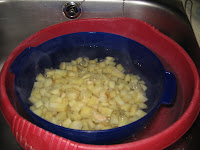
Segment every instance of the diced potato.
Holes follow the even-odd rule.
[[[82,130],[89,130],[89,128],[87,120],[82,120],[82,124],[83,124]]]
[[[72,106],[71,110],[73,110],[75,112],[79,112],[84,105],[84,103],[80,101],[78,101]]]
[[[147,107],[148,106],[144,103],[137,103],[140,109],[146,109]]]
[[[140,109],[136,112],[136,115],[141,118],[145,116],[147,113]]]
[[[121,106],[123,106],[125,104],[121,98],[120,96],[116,96],[115,99],[117,104]]]
[[[128,82],[132,79],[131,78],[129,74],[128,73],[125,77],[125,81]]]
[[[125,90],[130,91],[131,89],[130,85],[125,85],[124,88]]]
[[[109,87],[112,89],[116,88],[115,87],[115,82],[113,81],[109,81]]]
[[[84,58],[80,57],[76,59],[78,65],[79,64],[80,64],[81,61],[82,63],[83,59]]]
[[[55,75],[62,76],[63,77],[67,75],[67,71],[66,70],[62,70],[56,69],[55,71]]]
[[[40,100],[41,99],[36,98],[35,96],[31,96],[30,98],[29,96],[29,101],[33,103],[34,103]]]
[[[88,119],[87,122],[90,129],[94,129],[95,127],[95,125],[91,119]]]
[[[139,80],[138,76],[134,75],[131,75],[131,82],[133,83],[137,83]]]
[[[113,127],[109,126],[105,126],[101,129],[104,130],[111,129]]]
[[[74,121],[70,124],[70,128],[75,129],[76,129],[80,130],[82,127],[83,126],[81,121]]]
[[[120,64],[119,63],[116,67],[119,71],[124,72],[124,69],[122,65]]]
[[[51,121],[52,116],[53,116],[51,112],[47,111],[44,112],[43,110],[43,113],[44,117],[47,121]]]
[[[109,102],[110,106],[109,104],[109,108],[111,108],[113,110],[118,110],[119,109],[117,105],[117,103],[114,99],[110,99]]]
[[[69,71],[68,74],[69,77],[77,77],[78,76],[77,72]]]
[[[66,97],[66,93],[61,93],[61,96],[59,97],[64,98]]]
[[[56,95],[60,95],[60,89],[58,88],[52,88],[50,91],[51,94]]]
[[[136,111],[137,112],[139,108],[137,107],[139,106],[135,104],[131,106],[130,112],[130,116],[132,116],[136,115]]]
[[[118,85],[118,89],[121,90],[124,88],[125,84],[124,83],[121,83]]]
[[[123,97],[127,95],[128,93],[128,91],[124,89],[123,88],[120,92],[120,96]]]
[[[46,79],[45,78],[41,73],[36,76],[36,80],[42,82]]]
[[[106,107],[100,107],[99,110],[101,113],[107,116],[111,115],[111,114],[113,110]]]
[[[37,115],[40,116],[42,115],[42,110],[43,109],[39,108],[32,111]]]
[[[109,107],[110,104],[107,102],[103,102],[102,101],[101,106],[108,107]]]
[[[73,122],[68,118],[62,122],[62,126],[68,128],[71,126],[69,125]]]
[[[92,89],[92,93],[96,96],[99,96],[100,92],[104,89],[103,88],[102,86],[96,86]]]
[[[58,124],[57,119],[56,121],[55,117],[52,117],[50,121],[50,122],[54,124]]]
[[[120,108],[123,110],[129,112],[131,107],[131,104],[125,104]]]
[[[84,57],[83,59],[85,62],[89,62],[89,58],[88,57]]]
[[[74,72],[78,72],[78,67],[77,66],[73,66],[72,71]]]
[[[127,112],[126,110],[125,114],[128,119],[130,116],[130,112]]]
[[[67,69],[66,68],[66,64],[67,63],[64,62],[60,63],[59,68],[63,70]]]
[[[98,105],[99,101],[99,100],[96,96],[92,96],[88,102],[87,105],[91,107],[94,107]]]
[[[40,93],[40,89],[38,88],[33,88],[31,94],[31,96],[33,96],[39,99],[41,98]]]
[[[100,62],[98,66],[100,67],[98,68],[104,68],[106,66],[105,62]]]
[[[43,106],[43,102],[40,100],[36,102],[35,101],[34,105],[37,109],[38,108],[42,106]]]
[[[66,119],[67,113],[65,112],[59,112],[56,116],[56,120],[60,121],[64,121]]]
[[[122,126],[137,120],[147,114],[141,109],[146,109],[147,105],[143,102],[147,102],[146,92],[147,88],[144,81],[142,81],[138,75],[128,74],[124,74],[125,70],[121,64],[116,64],[114,57],[107,56],[105,59],[98,62],[98,58],[91,60],[86,57],[80,57],[75,60],[71,60],[70,62],[61,62],[58,69],[45,69],[44,75],[40,73],[36,77],[36,81],[34,84],[29,100],[33,104],[30,108],[34,113],[46,120],[58,125],[69,128],[81,130],[104,130],[117,127]]]
[[[82,79],[86,79],[90,77],[92,75],[88,73],[86,74],[82,77]]]
[[[77,112],[73,112],[75,113],[70,114],[70,118],[73,120],[77,120],[75,121],[80,120],[82,119],[82,116]]]
[[[76,60],[72,60],[71,63],[73,65],[77,65],[77,61]]]
[[[97,112],[94,112],[93,119],[94,122],[97,123],[103,122],[106,121],[106,116]]]
[[[34,88],[42,88],[43,86],[43,82],[35,82],[34,84]]]
[[[50,78],[51,77],[54,75],[55,71],[52,69],[45,69],[45,73],[46,77]]]
[[[88,117],[92,116],[92,111],[91,107],[85,106],[83,106],[80,112],[80,115],[85,118],[90,118]]]
[[[112,113],[110,123],[113,125],[118,125],[119,123],[119,117],[117,115],[113,114]]]
[[[45,88],[51,86],[53,82],[52,79],[48,78],[46,78],[44,82],[44,86]]]
[[[142,88],[144,92],[145,90],[146,92],[147,88],[144,84],[141,84],[141,88]]]
[[[68,103],[71,108],[76,104],[76,101],[74,100],[70,100],[69,103]]]
[[[95,67],[89,67],[88,69],[89,73],[90,71],[91,73],[95,71]]]
[[[87,89],[90,91],[92,91],[94,88],[93,82],[92,85],[90,82],[87,86]]]
[[[76,78],[71,82],[74,84],[82,85],[84,81],[82,78]]]
[[[101,91],[99,94],[99,101],[104,102],[108,101],[106,100],[108,99],[105,91]]]
[[[33,105],[34,106],[30,106],[30,108],[32,111],[36,109],[37,108]]]
[[[106,60],[113,62],[115,59],[112,57],[108,56],[107,55]]]
[[[129,94],[125,95],[122,97],[122,98],[124,102],[129,103],[132,101],[133,101],[133,99],[131,95]]]
[[[51,95],[50,100],[49,98],[49,102],[62,103],[63,101],[63,99],[57,95]]]
[[[96,59],[92,60],[89,60],[89,63],[92,64],[96,64],[98,60]]]
[[[90,100],[90,98],[86,97],[84,97],[80,100],[85,104],[87,104]],[[89,104],[89,106],[90,106],[90,105]]]
[[[136,115],[134,116],[129,119],[129,123],[131,123],[136,121],[141,118]]]
[[[46,103],[45,105],[49,111],[54,111],[61,112],[66,110],[67,106],[67,104],[58,103],[52,102],[50,103]]]
[[[66,63],[66,70],[68,71],[72,71],[73,67],[74,66],[70,63]]]
[[[143,103],[147,101],[148,100],[146,96],[143,95],[145,94],[138,92],[137,95],[136,99],[134,99],[135,101],[135,103],[139,103],[143,102]]]
[[[95,130],[100,130],[105,127],[103,126],[105,125],[99,124],[98,124],[95,126]]]
[[[125,125],[129,123],[129,121],[127,117],[119,117],[119,122],[118,126],[120,127]]]
[[[115,67],[111,66],[110,66],[108,67],[107,68],[107,72],[111,74],[112,76],[117,77],[123,79],[125,75],[121,72]]]
[[[40,90],[39,91],[41,96],[45,96],[46,91],[47,92],[45,88],[40,88]]]
[[[109,94],[110,98],[113,98],[117,95],[116,94],[115,90],[111,91]]]

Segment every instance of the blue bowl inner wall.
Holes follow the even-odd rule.
[[[62,127],[55,128],[56,126],[38,117],[30,111],[29,107],[32,105],[28,100],[35,81],[35,77],[40,73],[44,72],[45,68],[58,68],[59,64],[64,61],[70,61],[75,59],[79,57],[88,57],[91,59],[99,58],[97,59],[103,59],[107,56],[111,56],[114,57],[117,63],[121,63],[124,67],[126,71],[128,70],[132,73],[139,75],[146,84],[148,88],[146,92],[148,100],[146,103],[149,107],[144,111],[149,112],[156,109],[159,105],[162,97],[165,86],[164,73],[164,69],[162,65],[155,55],[152,52],[142,45],[134,41],[124,37],[108,33],[90,32],[88,33],[85,32],[81,33],[77,33],[61,36],[54,39],[48,41],[42,44],[37,47],[31,47],[24,50],[18,57],[18,61],[14,62],[10,70],[16,73],[15,81],[15,85],[16,91],[20,101],[34,121],[38,125],[66,138],[71,137],[71,139],[80,142],[90,143],[90,141],[95,139],[96,136],[91,136],[90,133],[84,134],[79,134],[73,138],[71,135],[74,132],[69,129],[65,132]],[[135,123],[135,128],[130,127],[128,130],[125,128],[121,128],[122,132],[121,133],[124,133],[124,137],[126,137],[126,132],[130,132],[130,130],[137,131],[141,124],[145,124],[152,114],[150,113],[140,122]],[[123,134],[118,137],[115,131],[116,135],[111,139],[115,140],[119,138],[123,136]],[[98,141],[101,143],[106,143],[105,138],[102,138],[102,142]],[[88,141],[84,136],[91,137]],[[111,133],[114,134],[111,130],[106,137]],[[81,140],[80,136],[83,136],[83,141]],[[80,131],[75,131],[78,133]],[[100,132],[98,138],[101,134]]]
[[[126,74],[128,69],[131,73],[139,75],[146,84],[148,88],[146,92],[148,100],[146,103],[149,107],[144,111],[149,112],[160,104],[165,85],[164,76],[164,69],[162,65],[155,55],[152,52],[142,45],[134,41],[124,37],[117,35],[107,33],[95,32],[83,32],[81,33],[77,33],[65,35],[56,38],[48,41],[42,44],[37,47],[33,47],[27,48],[24,52],[23,56],[19,56],[21,60],[18,66],[13,66],[11,70],[16,70],[15,87],[20,100],[26,109],[30,111],[28,108],[31,104],[28,99],[29,97],[35,81],[35,77],[40,73],[44,72],[45,68],[58,68],[59,64],[64,61],[70,61],[75,59],[79,57],[88,57],[91,59],[99,58],[97,59],[103,59],[107,56],[111,56],[115,58],[116,62],[122,64],[126,71]]]

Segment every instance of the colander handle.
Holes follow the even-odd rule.
[[[170,72],[166,71],[165,74],[165,88],[163,96],[161,102],[163,104],[169,105],[172,104],[176,94],[176,79],[174,74]]]

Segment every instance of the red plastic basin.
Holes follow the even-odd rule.
[[[199,76],[194,63],[188,55],[179,45],[169,38],[161,33],[153,27],[146,23],[135,19],[123,18],[104,19],[98,18],[100,19],[89,19],[69,21],[52,26],[38,32],[28,38],[15,48],[6,61],[3,67],[0,78],[0,108],[10,127],[14,135],[23,148],[27,149],[42,150],[50,149],[51,150],[72,149],[76,150],[81,149],[114,149],[112,150],[131,149],[143,150],[145,149],[152,150],[163,149],[175,142],[189,129],[195,120],[199,112],[200,107]],[[164,65],[166,70],[173,72],[175,74],[177,81],[177,93],[175,101],[173,105],[169,107],[160,107],[154,118],[140,134],[124,143],[121,143],[113,145],[93,145],[77,143],[58,136],[38,127],[27,120],[27,116],[22,115],[23,110],[20,104],[15,102],[18,101],[14,91],[14,75],[9,70],[10,66],[15,58],[26,48],[37,46],[50,39],[66,34],[80,32],[104,32],[116,34],[124,36],[134,40],[145,46],[155,53]]]

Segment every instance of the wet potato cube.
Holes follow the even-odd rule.
[[[146,115],[145,110],[148,106],[144,103],[148,100],[145,93],[147,89],[144,82],[140,78],[138,75],[128,74],[124,74],[125,71],[123,65],[115,63],[115,58],[108,56],[103,60],[98,60],[97,58],[91,59],[84,57],[79,57],[76,59],[69,62],[61,62],[58,69],[46,69],[44,74],[39,73],[36,77],[36,81],[30,95],[29,100],[33,105],[29,107],[35,114],[52,123],[68,128],[83,130],[104,130],[122,126],[135,121]]]

